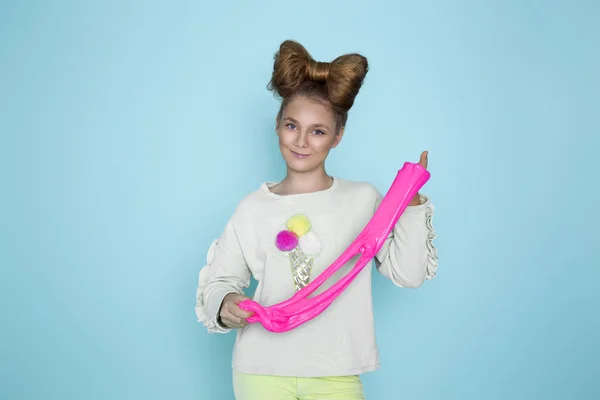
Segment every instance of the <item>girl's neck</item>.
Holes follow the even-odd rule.
[[[294,171],[288,170],[286,177],[271,190],[280,195],[290,195],[310,193],[326,190],[332,186],[333,182],[333,178],[328,175],[323,169],[301,173]]]

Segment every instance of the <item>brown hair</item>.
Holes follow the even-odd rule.
[[[268,89],[275,92],[282,100],[278,116],[279,119],[283,111],[291,99],[297,96],[304,96],[324,101],[330,106],[336,118],[337,130],[346,124],[348,112],[351,108],[368,71],[368,63],[366,58],[356,53],[342,55],[331,62],[319,62],[313,59],[307,50],[300,44],[294,41],[286,40],[280,46],[279,51],[275,54],[272,78],[268,85]]]

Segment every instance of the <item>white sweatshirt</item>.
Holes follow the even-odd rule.
[[[208,252],[207,264],[201,269],[196,297],[196,315],[211,333],[225,333],[231,331],[221,327],[217,322],[218,311],[225,295],[232,292],[241,293],[248,287],[252,275],[258,282],[253,299],[265,307],[289,299],[295,292],[289,249],[279,250],[277,243],[278,234],[283,231],[294,232],[298,242],[290,244],[302,250],[308,260],[312,261],[311,278],[315,277],[335,261],[353,241],[372,217],[382,198],[381,193],[369,183],[344,180],[336,178],[329,189],[313,193],[283,196],[272,193],[269,188],[274,183],[266,182],[242,200],[219,238],[212,243]],[[237,331],[232,364],[234,370],[244,373],[303,377],[351,375],[376,370],[379,366],[372,309],[371,286],[372,263],[369,263],[343,293],[320,315],[295,329],[284,333],[270,333],[258,322]],[[432,243],[435,235],[432,225],[433,206],[425,196],[421,196],[421,205],[407,207],[383,247],[375,258],[376,269],[399,287],[418,288],[426,280],[435,277],[437,266],[437,252]],[[356,256],[318,289],[317,294],[329,287],[349,271],[356,261]]]

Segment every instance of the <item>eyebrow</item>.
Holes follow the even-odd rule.
[[[326,125],[322,124],[315,124],[311,126],[315,128],[324,128],[329,130],[333,130],[331,128]],[[283,120],[288,120],[296,124],[299,124],[299,122],[293,118],[288,116],[283,118],[285,119]]]

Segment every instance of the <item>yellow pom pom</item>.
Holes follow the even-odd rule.
[[[304,235],[311,230],[311,226],[310,222],[306,215],[298,214],[291,217],[287,222],[287,229],[295,233],[299,237]]]

